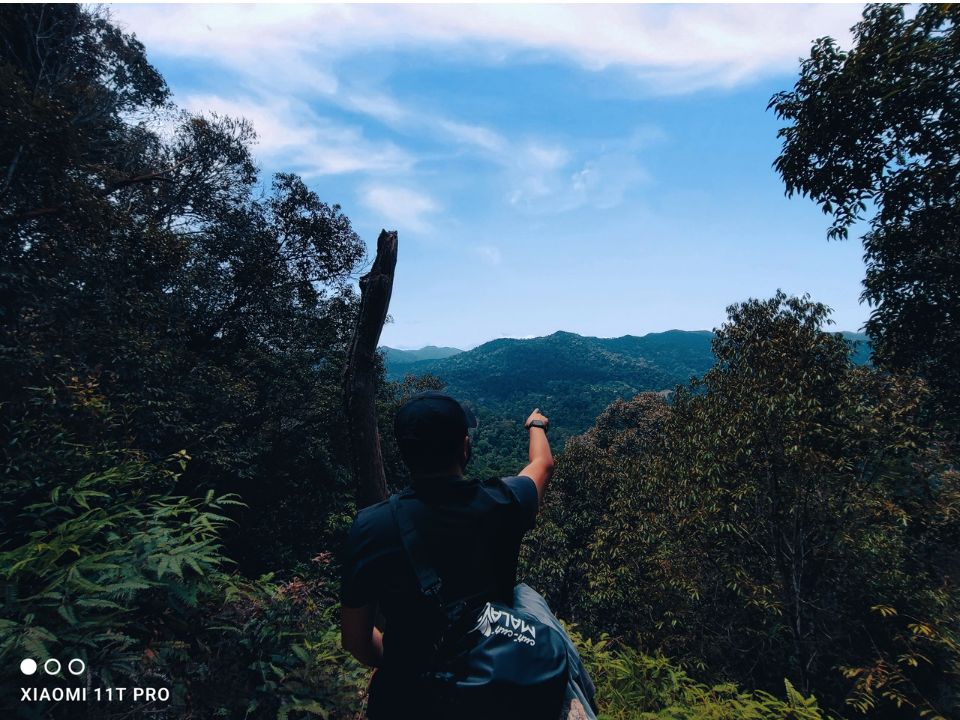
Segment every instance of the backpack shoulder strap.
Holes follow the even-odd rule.
[[[425,548],[421,538],[409,514],[403,510],[399,495],[395,494],[390,496],[389,501],[394,519],[398,527],[402,544],[407,558],[414,570],[422,593],[425,597],[435,602],[440,602],[440,595],[442,584],[441,580],[432,564],[428,561]]]

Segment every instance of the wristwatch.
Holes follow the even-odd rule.
[[[525,425],[526,430],[532,427],[537,427],[542,429],[546,433],[548,430],[549,423],[546,421],[535,419]]]

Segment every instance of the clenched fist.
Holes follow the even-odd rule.
[[[542,427],[545,433],[548,429],[549,425],[549,420],[547,417],[540,413],[539,408],[536,407],[524,423],[524,427],[528,429],[533,426]]]

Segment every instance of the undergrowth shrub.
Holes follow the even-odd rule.
[[[742,691],[733,683],[708,685],[695,681],[682,669],[663,656],[650,656],[628,647],[616,645],[606,634],[594,641],[567,627],[597,688],[597,699],[600,707],[599,720],[827,720],[828,716],[820,709],[814,697],[805,697],[785,679],[785,698],[781,699],[762,691]]]
[[[78,679],[61,670],[59,684],[69,687],[164,687],[170,689],[170,701],[161,703],[14,703],[20,698],[5,692],[3,700],[18,717],[120,718],[147,713],[154,718],[234,717],[284,719],[291,717],[349,718],[355,715],[363,697],[367,673],[340,648],[335,570],[326,552],[300,575],[281,583],[269,575],[253,581],[229,572],[230,560],[223,555],[220,534],[227,520],[221,509],[241,502],[232,495],[191,498],[164,493],[176,482],[178,472],[150,464],[134,452],[103,453],[101,461],[116,463],[104,470],[54,483],[44,500],[26,506],[16,519],[20,533],[5,532],[0,549],[0,580],[3,602],[0,612],[0,659],[6,687],[16,688],[21,678],[15,676],[21,659],[82,658],[88,673]],[[182,452],[171,459],[179,471],[188,459]]]

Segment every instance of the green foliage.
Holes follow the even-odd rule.
[[[636,483],[631,480],[646,473],[645,467],[669,415],[669,407],[661,394],[643,393],[628,401],[616,400],[598,417],[593,429],[569,440],[559,457],[547,499],[536,528],[525,541],[521,558],[528,581],[546,592],[552,608],[562,616],[573,618],[590,633],[605,631],[622,636],[635,629],[635,616],[645,604],[644,593],[637,593],[647,579],[638,571],[640,559],[635,556],[635,537],[644,530],[631,521],[625,524],[624,505],[638,500]]]
[[[957,564],[956,549],[960,543],[960,475],[957,471],[955,455],[944,457],[944,446],[936,445],[917,457],[918,471],[936,480],[936,491],[929,497],[907,499],[903,521],[912,526],[905,553],[913,566],[904,567],[899,581],[908,589],[894,602],[871,606],[866,622],[874,642],[872,649],[858,664],[846,663],[840,669],[853,686],[846,703],[863,713],[883,712],[895,708],[905,714],[916,712],[919,716],[939,719],[953,716],[960,708],[960,599],[955,575]],[[916,565],[926,565],[926,574],[916,573]]]
[[[604,634],[595,643],[567,627],[596,686],[600,707],[599,720],[819,720],[830,717],[820,709],[814,697],[806,697],[795,689],[788,680],[784,681],[785,700],[763,691],[744,692],[729,682],[710,686],[695,681],[683,670],[662,656],[649,656],[615,643]]]
[[[119,189],[137,161],[134,152],[149,152],[150,138],[127,125],[124,115],[140,111],[160,112],[167,103],[169,91],[161,75],[147,62],[143,47],[136,39],[121,32],[105,15],[72,5],[53,9],[41,5],[5,7],[0,16],[0,86],[4,87],[0,107],[0,167],[5,168],[0,191],[3,201],[0,231],[16,234],[22,223],[42,222],[38,219],[65,215],[77,221]],[[15,244],[3,245],[4,260],[19,253]],[[51,262],[64,259],[54,252]]]
[[[282,173],[262,183],[249,151],[256,135],[246,120],[179,112],[141,44],[112,25],[106,11],[82,6],[6,6],[0,15],[0,197],[0,427],[0,543],[4,590],[0,646],[8,670],[25,654],[84,657],[97,684],[124,677],[174,689],[168,716],[244,715],[262,717],[335,709],[333,676],[349,665],[334,647],[333,600],[324,600],[322,622],[278,600],[286,584],[248,582],[225,571],[235,565],[249,573],[277,565],[289,570],[334,543],[348,525],[353,506],[339,391],[343,352],[357,305],[351,282],[365,249],[338,206],[324,203],[296,176]],[[194,661],[221,662],[244,657],[228,699],[215,705],[216,686]],[[129,717],[132,707],[87,708],[92,715]],[[261,608],[255,618],[228,612],[238,601]],[[271,688],[273,666],[283,669],[283,688]],[[70,708],[36,707],[36,713],[69,713]]]
[[[587,430],[592,422],[611,402],[648,391],[667,391],[707,371],[714,364],[710,332],[669,331],[637,337],[595,338],[564,332],[533,339],[500,339],[452,356],[423,360],[407,360],[388,347],[384,351],[387,379],[396,381],[421,374],[439,377],[452,395],[472,406],[481,423],[474,439],[474,456],[468,472],[476,478],[514,474],[524,464],[527,448],[522,423],[534,407],[540,407],[551,419],[551,443],[558,451],[568,438]],[[866,336],[845,332],[845,340],[856,346],[855,363],[864,364],[869,360],[869,343]],[[423,348],[423,352],[435,356],[438,348]]]
[[[254,581],[232,577],[221,605],[210,607],[211,614],[201,634],[181,656],[180,674],[187,680],[181,698],[182,706],[201,717],[294,718],[321,717],[327,720],[346,720],[355,718],[364,698],[370,673],[339,646],[339,606],[335,600],[338,578],[331,571],[329,556],[320,555],[312,566],[285,582],[275,582],[269,575]]]
[[[350,281],[363,258],[365,247],[338,206],[324,204],[297,176],[283,173],[261,182],[250,151],[256,133],[246,120],[184,113],[167,103],[164,83],[147,61],[142,45],[110,25],[109,17],[79,6],[10,6],[2,12],[0,146],[5,214],[0,219],[0,372],[7,381],[0,392],[0,422],[20,423],[36,389],[75,384],[91,387],[110,413],[87,425],[88,416],[58,415],[63,430],[94,446],[135,447],[154,463],[183,448],[194,458],[178,482],[183,494],[241,493],[250,509],[229,513],[243,530],[228,530],[224,536],[231,555],[250,573],[308,558],[318,544],[336,537],[343,525],[334,512],[351,494],[345,459],[339,378],[356,300]],[[33,481],[20,447],[4,450],[8,481],[28,488]]]
[[[819,39],[802,65],[794,90],[775,94],[770,103],[779,117],[792,123],[778,131],[784,146],[775,163],[790,196],[795,192],[811,197],[833,220],[828,236],[846,239],[851,225],[868,218],[870,226],[863,239],[867,268],[862,297],[874,307],[866,328],[874,341],[876,362],[885,367],[914,371],[929,379],[937,393],[939,414],[956,419],[960,401],[960,332],[955,321],[960,309],[956,288],[960,279],[960,210],[956,201],[960,188],[960,131],[955,108],[960,98],[956,78],[960,73],[960,8],[952,4],[925,4],[909,15],[902,4],[867,5],[861,21],[853,29],[854,48],[844,52],[831,37]]]
[[[586,430],[603,409],[616,399],[630,398],[641,391],[663,391],[706,371],[714,363],[710,349],[710,333],[671,331],[638,337],[628,336],[610,339],[586,337],[566,332],[528,340],[500,339],[440,360],[425,360],[397,365],[387,361],[387,378],[397,380],[403,376],[427,373],[441,379],[449,393],[472,406],[480,422],[474,445],[474,457],[468,473],[477,478],[512,475],[525,465],[527,447],[522,424],[534,407],[538,407],[551,418],[550,443],[559,450],[568,438]]]
[[[53,489],[50,500],[25,509],[37,526],[25,545],[0,553],[5,601],[0,622],[0,659],[4,668],[16,670],[21,657],[77,657],[85,660],[93,686],[142,685],[170,687],[172,698],[162,709],[166,716],[274,718],[300,717],[353,718],[362,699],[368,673],[340,648],[335,573],[329,568],[329,555],[318,556],[309,576],[278,584],[267,577],[252,581],[226,574],[218,534],[225,521],[219,508],[236,503],[233,498],[208,496],[202,501],[138,491],[147,474],[159,472],[166,483],[175,477],[133,458],[118,468]],[[126,717],[135,707],[122,704],[69,709],[69,717]],[[64,709],[41,703],[32,709],[39,718]]]
[[[632,645],[660,651],[713,678],[773,692],[786,676],[804,692],[814,691],[837,714],[846,705],[906,716],[913,710],[946,716],[956,706],[957,650],[950,629],[956,602],[954,579],[957,524],[954,455],[922,422],[926,393],[923,383],[851,364],[843,337],[822,331],[828,311],[820,304],[780,294],[768,301],[751,301],[729,308],[729,320],[714,336],[715,368],[675,396],[669,410],[649,398],[612,406],[589,433],[570,442],[557,466],[553,497],[525,549],[526,574],[565,615],[595,635],[606,630]],[[908,609],[914,625],[940,629],[923,636],[879,618],[869,609],[878,603]]]
[[[446,358],[464,351],[450,347],[439,347],[430,345],[416,350],[401,350],[385,346],[380,348],[389,367],[394,370],[404,365],[424,360],[434,360]]]
[[[159,484],[172,487],[177,477],[172,471],[154,467],[132,452],[111,459],[119,463],[103,471],[56,483],[45,500],[24,507],[21,514],[27,528],[18,545],[8,538],[0,559],[4,601],[0,626],[0,661],[4,668],[17,668],[20,657],[77,657],[84,660],[96,682],[107,685],[137,676],[145,652],[158,652],[156,646],[167,644],[180,635],[196,615],[203,596],[211,594],[226,562],[218,535],[226,520],[221,509],[239,503],[231,496],[215,497],[211,490],[203,500],[150,492],[144,488]]]

